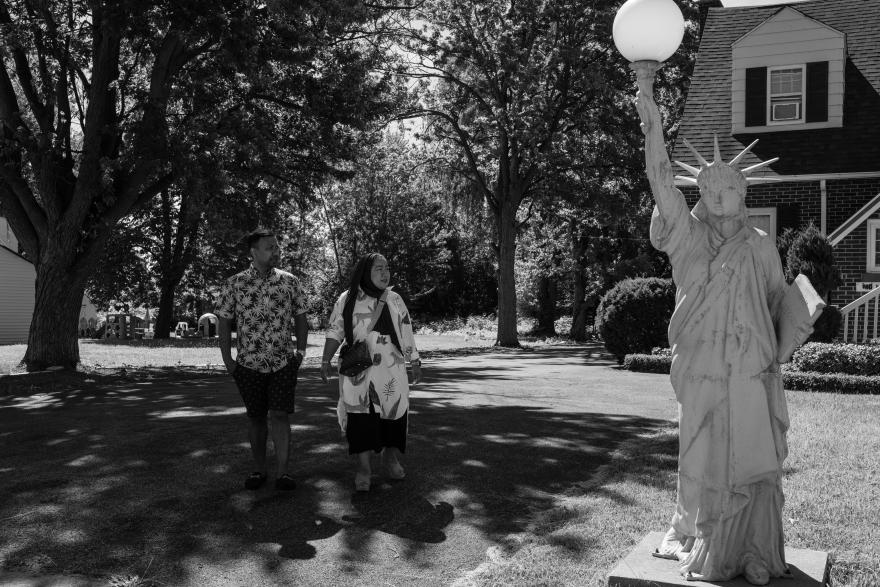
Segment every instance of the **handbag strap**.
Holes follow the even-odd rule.
[[[387,289],[383,291],[383,292],[379,299],[370,319],[370,323],[367,329],[367,333],[371,332],[386,302],[387,294]]]

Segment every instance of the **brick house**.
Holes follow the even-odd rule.
[[[846,311],[848,340],[876,338],[880,277],[880,39],[880,0],[823,0],[744,8],[724,8],[718,1],[701,0],[701,40],[678,136],[686,139],[708,160],[713,152],[713,134],[717,134],[722,158],[728,161],[756,139],[760,140],[740,164],[741,168],[778,156],[780,160],[756,173],[779,181],[749,185],[746,204],[754,224],[775,238],[787,227],[801,228],[811,221],[830,237],[844,282],[830,296],[830,302]],[[678,140],[671,158],[697,166],[694,155]],[[699,195],[694,185],[683,182],[679,186],[692,206]]]

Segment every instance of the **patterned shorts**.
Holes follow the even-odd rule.
[[[247,416],[253,418],[265,418],[270,410],[293,413],[298,370],[300,362],[296,356],[289,358],[288,364],[276,372],[262,373],[238,364],[232,375],[236,383],[246,408]]]

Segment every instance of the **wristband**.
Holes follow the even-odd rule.
[[[410,361],[411,366],[414,366],[421,367],[421,360],[418,358],[417,358]]]

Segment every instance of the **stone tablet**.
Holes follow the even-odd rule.
[[[814,324],[821,314],[826,304],[815,290],[807,277],[800,273],[795,280],[787,289],[784,297],[781,302],[778,322],[776,326],[778,347],[777,360],[780,364],[789,362],[793,354],[812,333]]]

